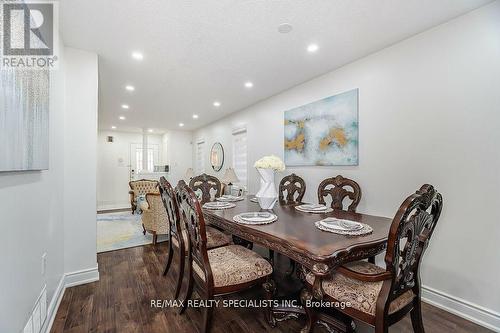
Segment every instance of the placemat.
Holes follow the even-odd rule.
[[[362,223],[363,227],[363,228],[359,230],[352,231],[344,230],[346,231],[340,230],[332,229],[325,227],[320,223],[322,221],[317,221],[316,223],[315,221],[315,226],[319,229],[323,231],[329,232],[342,235],[354,236],[358,236],[370,234],[373,232],[373,228],[366,224]]]

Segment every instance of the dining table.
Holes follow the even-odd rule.
[[[312,293],[303,288],[300,298],[302,302],[309,300],[322,301],[324,293],[322,286],[322,280],[329,276],[340,266],[349,262],[370,258],[382,252],[386,249],[390,226],[393,220],[389,218],[339,210],[326,213],[305,213],[294,208],[299,204],[284,205],[277,203],[272,210],[261,210],[257,202],[252,201],[253,196],[247,196],[242,200],[235,202],[235,207],[227,209],[204,209],[203,212],[206,222],[248,242],[254,243],[284,255],[302,266],[304,270],[313,274],[314,278]],[[327,217],[331,217],[363,223],[369,225],[373,230],[370,234],[359,236],[343,235],[321,230],[314,223]],[[277,216],[277,220],[272,223],[259,225],[243,224],[234,221],[233,217],[237,214],[260,211],[270,212]],[[273,307],[267,317],[269,324],[273,326],[279,321],[297,317],[304,312],[303,307]],[[267,292],[273,292],[277,289],[273,280],[263,285]],[[345,322],[339,321],[337,330],[346,331]]]

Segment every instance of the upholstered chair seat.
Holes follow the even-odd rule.
[[[230,245],[213,249],[207,251],[213,278],[214,288],[238,285],[248,283],[262,278],[271,275],[273,271],[271,264],[265,259],[253,251],[238,245]],[[204,282],[205,278],[205,274],[200,266],[193,260],[193,270]]]
[[[375,315],[376,305],[377,299],[382,287],[383,281],[373,282],[362,281],[346,276],[341,273],[336,273],[322,281],[322,286],[325,293],[337,301],[340,302],[350,303],[352,308],[373,316]],[[358,261],[343,266],[355,272],[372,275],[385,272],[385,269],[368,262]],[[415,295],[410,289],[392,302],[389,307],[389,315],[401,309],[412,301]],[[311,286],[314,281],[314,275],[309,272],[306,276],[307,281]]]
[[[211,227],[207,226],[206,230],[207,236],[207,248],[210,249],[219,247],[227,245],[231,243],[231,237],[216,229]],[[182,233],[186,249],[187,249],[189,238],[188,232],[184,229]],[[176,238],[172,238],[172,242],[174,246],[179,247],[178,242]]]

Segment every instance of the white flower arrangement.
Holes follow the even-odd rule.
[[[270,169],[281,172],[285,170],[285,165],[283,161],[278,157],[274,155],[269,155],[271,156],[265,156],[255,162],[254,166],[255,168]]]

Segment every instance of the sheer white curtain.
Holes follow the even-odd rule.
[[[232,138],[233,154],[233,166],[234,170],[240,181],[240,182],[235,185],[246,190],[247,188],[247,167],[247,133],[246,129],[240,129],[233,132]]]
[[[195,175],[199,175],[205,172],[205,141],[203,140],[198,140],[196,144],[196,156]]]

